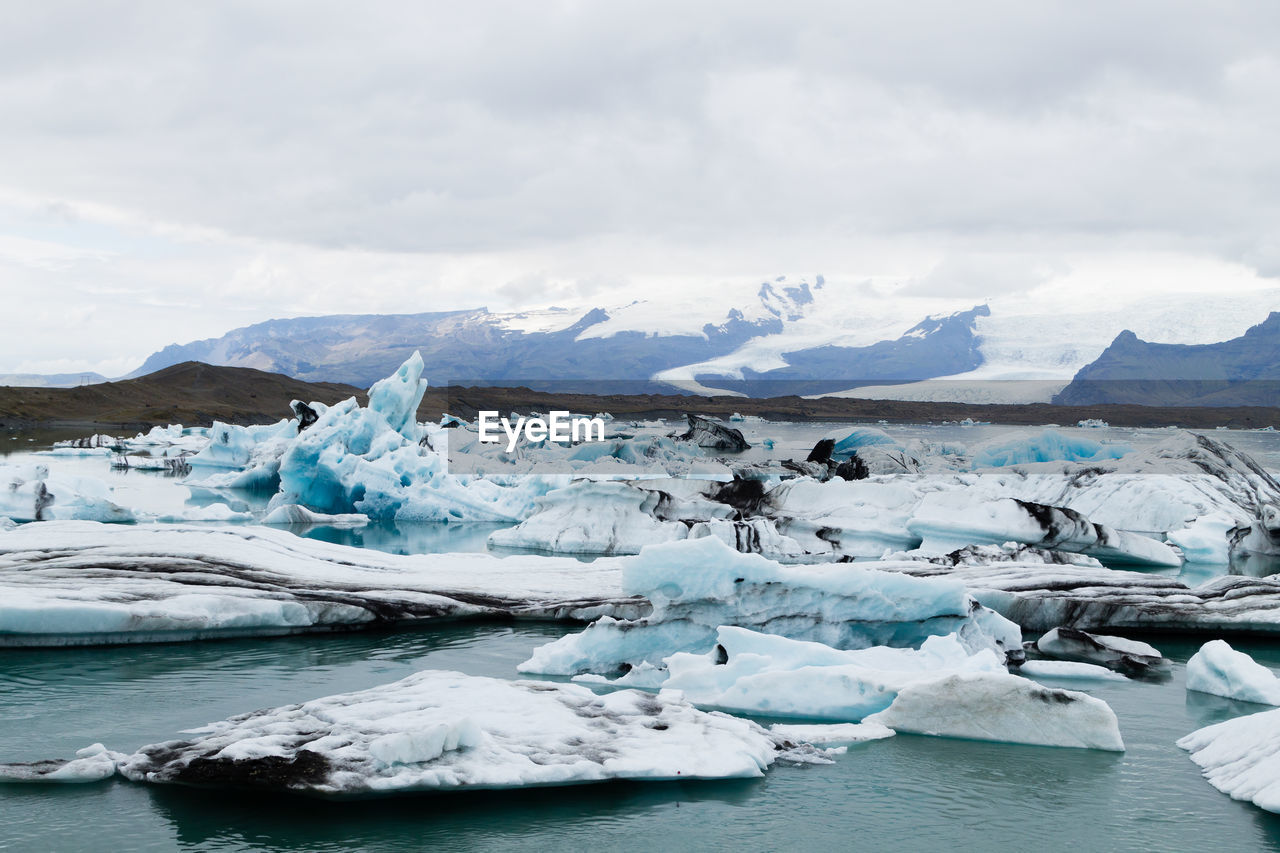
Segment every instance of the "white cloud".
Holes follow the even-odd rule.
[[[976,4],[555,3],[490,6],[406,3],[30,4],[10,10],[0,40],[0,289],[23,317],[0,320],[0,367],[25,362],[115,363],[271,316],[628,301],[628,297],[722,293],[720,283],[805,270],[922,294],[979,298],[1067,282],[1071,268],[1103,269],[1111,258],[1139,259],[1110,292],[1149,290],[1143,261],[1172,257],[1204,272],[1203,287],[1263,285],[1249,271],[1276,276],[1280,222],[1280,55],[1280,6],[1142,2],[1107,7],[990,1]],[[91,310],[79,320],[65,310],[73,302]]]

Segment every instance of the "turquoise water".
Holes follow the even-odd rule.
[[[1280,817],[1231,800],[1209,786],[1174,740],[1199,726],[1265,708],[1186,692],[1181,664],[1199,644],[1171,638],[1152,638],[1177,663],[1172,679],[1163,683],[1102,683],[1086,688],[1116,709],[1128,751],[1118,754],[903,736],[853,747],[832,766],[775,768],[764,779],[722,783],[639,783],[509,792],[418,796],[334,803],[298,797],[233,794],[112,781],[81,786],[0,786],[0,850],[186,849],[197,850],[499,850],[542,849],[929,850],[961,847],[986,850],[1280,850]],[[248,710],[386,683],[423,668],[456,669],[473,674],[514,678],[514,667],[534,647],[563,633],[558,625],[451,626],[426,632],[233,641],[100,649],[0,651],[0,756],[9,761],[64,756],[96,740],[121,751],[173,737],[186,728]],[[1280,643],[1236,644],[1272,668],[1280,666]]]

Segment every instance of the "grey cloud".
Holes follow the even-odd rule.
[[[419,4],[27,4],[16,9],[0,36],[0,103],[8,128],[0,138],[0,185],[137,209],[159,219],[215,227],[233,234],[319,246],[414,252],[487,252],[621,234],[687,246],[719,246],[816,234],[838,240],[854,235],[1096,235],[1198,245],[1225,255],[1280,226],[1276,187],[1280,24],[1273,6],[1138,2],[1090,8],[1071,3],[915,4]]]

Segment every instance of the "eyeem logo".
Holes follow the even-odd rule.
[[[522,433],[528,442],[539,442],[545,440],[566,444],[575,444],[585,441],[605,441],[605,424],[602,418],[573,417],[569,411],[553,411],[549,413],[549,421],[538,417],[518,417],[514,427],[506,417],[500,417],[497,410],[480,410],[478,414],[478,436],[481,443],[499,443],[503,433],[507,438],[507,452],[513,452]]]

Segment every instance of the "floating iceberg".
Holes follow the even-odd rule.
[[[1257,807],[1280,814],[1280,708],[1236,718],[1200,729],[1180,739],[1176,745],[1191,753],[1191,759],[1202,768],[1205,777],[1213,787],[1237,800],[1252,801]]]
[[[888,738],[895,735],[894,731],[882,725],[869,723],[839,723],[835,724],[775,724],[770,727],[770,732],[793,741],[799,741],[816,745],[831,744],[853,744]]]
[[[95,477],[72,476],[51,472],[48,466],[41,464],[20,465],[0,465],[0,516],[19,522],[83,519],[118,523],[135,521],[135,515],[128,509],[113,502],[111,487]]]
[[[668,677],[659,686],[680,691],[697,706],[747,714],[838,721],[857,721],[888,707],[900,690],[911,684],[937,679],[960,672],[1004,672],[1004,659],[987,648],[972,654],[955,636],[928,636],[919,649],[878,647],[855,650],[837,650],[825,645],[727,626],[718,629],[715,648],[706,654],[677,653],[664,659]]]
[[[310,540],[270,527],[123,526],[81,522],[49,522],[0,532],[0,646],[59,646],[344,630],[412,623],[439,618],[530,617],[587,621],[607,613],[634,619],[649,609],[644,601],[621,593],[621,564],[608,559],[589,564],[568,558],[530,557],[499,558],[488,554],[395,555]]]
[[[1207,693],[1237,700],[1272,705],[1280,705],[1280,680],[1267,668],[1257,663],[1248,655],[1233,649],[1223,639],[1207,642],[1188,662],[1186,668],[1186,685],[1188,690]]]
[[[488,537],[491,545],[559,553],[598,554],[636,554],[647,544],[685,539],[689,532],[688,522],[727,518],[734,512],[731,506],[706,500],[687,483],[665,480],[635,483],[578,481],[535,500],[536,510],[530,518],[513,527],[496,531]],[[688,494],[682,498],[675,491],[678,487]]]
[[[918,561],[891,560],[859,564],[872,569],[903,572],[920,577],[943,577],[963,583],[974,599],[1028,630],[1046,632],[1060,626],[1091,630],[1103,627],[1113,630],[1137,629],[1220,634],[1227,631],[1273,635],[1280,632],[1280,577],[1221,576],[1194,587],[1167,576],[1084,565],[1026,560],[994,563],[962,563],[954,566]]]
[[[205,489],[247,489],[275,491],[269,509],[298,504],[314,512],[336,515],[362,514],[370,518],[404,521],[518,521],[533,512],[535,498],[569,481],[568,476],[528,476],[487,478],[449,473],[446,455],[450,430],[434,425],[419,424],[413,419],[426,387],[421,356],[417,352],[392,375],[371,387],[368,407],[360,407],[354,397],[329,407],[319,404],[293,406],[299,417],[263,427],[239,427],[215,423],[206,448],[188,460],[193,467],[211,470],[188,485]]]
[[[362,514],[344,514],[334,515],[314,512],[296,504],[282,504],[274,508],[260,522],[265,525],[324,525],[338,527],[358,527],[367,525],[370,519]]]
[[[1054,430],[1046,429],[1039,432],[1021,435],[1011,439],[1000,439],[977,446],[972,450],[972,468],[1001,467],[1020,464],[1062,461],[1078,462],[1119,459],[1133,450],[1126,445],[1106,444],[1080,436],[1069,436]]]
[[[97,745],[72,762],[41,762],[35,765],[0,765],[0,779],[56,781],[61,775],[104,777],[108,763],[123,777],[138,782],[281,790],[328,796],[344,796],[466,789],[498,789],[579,784],[623,779],[644,781],[755,778],[788,751],[783,739],[748,721],[698,710],[674,696],[625,691],[600,696],[575,685],[491,679],[443,671],[424,671],[392,684],[244,714],[188,732],[192,737],[143,747],[133,754],[103,753]],[[810,747],[807,761],[821,760]]]
[[[1155,670],[1167,670],[1171,663],[1162,656],[1158,650],[1146,643],[1122,637],[1095,634],[1068,627],[1057,627],[1048,632],[1033,644],[1036,651],[1045,656],[1064,660],[1098,664],[1113,670],[1135,675],[1143,675]]]
[[[1021,652],[1021,636],[1016,626],[972,601],[962,584],[944,579],[921,579],[844,564],[819,567],[788,567],[754,554],[740,554],[714,536],[652,546],[622,562],[622,591],[649,599],[654,609],[648,616],[637,620],[599,619],[584,630],[538,648],[518,669],[525,672],[570,675],[586,672],[606,673],[647,663],[656,666],[676,652],[697,652],[713,647],[720,626],[737,626],[795,639],[812,640],[837,649],[855,649],[879,645],[914,646],[931,636],[957,633],[970,652],[989,647],[1002,657],[1009,651]]]
[[[921,552],[945,553],[968,545],[999,544],[1010,542],[1091,555],[1098,558],[1140,565],[1179,567],[1182,561],[1179,556],[1165,544],[1151,538],[1094,524],[1077,511],[1010,498],[988,501],[975,501],[973,496],[962,492],[939,492],[925,495],[915,509],[906,529],[922,538]]]
[[[1104,701],[1083,693],[1045,687],[1023,678],[1004,673],[978,672],[953,675],[904,687],[888,708],[863,721],[880,724],[899,732],[1035,745],[1121,751],[1125,750],[1115,714]]]

